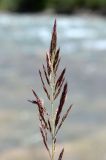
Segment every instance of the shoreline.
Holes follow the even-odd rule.
[[[54,11],[52,10],[54,9],[46,9],[46,10],[39,12],[18,12],[4,11],[0,11],[0,15],[3,14],[18,15],[26,15],[30,16],[28,15],[32,16],[36,16],[34,15],[39,16],[57,16],[61,17],[64,16],[62,17],[77,16],[84,16],[89,17],[87,16],[94,17],[101,17],[102,19],[102,17],[106,18],[106,13],[102,13],[102,11],[100,10],[94,11],[90,10],[82,9],[77,10],[72,13],[57,13]]]

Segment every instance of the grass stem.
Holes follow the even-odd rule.
[[[54,74],[52,70],[51,76],[51,80],[50,85],[51,83],[51,117],[52,131],[52,160],[54,160],[55,150],[55,145],[54,140],[55,130],[54,117],[55,119],[54,114]]]

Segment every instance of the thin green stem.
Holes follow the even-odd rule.
[[[55,119],[54,114],[54,74],[52,70],[51,77],[51,117],[52,131],[52,160],[54,160],[55,150],[55,136],[54,138],[55,134],[55,130],[54,117]]]
[[[52,102],[52,160],[54,160],[54,116],[53,111],[54,113],[54,107]]]

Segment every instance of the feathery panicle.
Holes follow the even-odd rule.
[[[40,79],[43,87],[44,92],[45,92],[47,97],[49,100],[51,108],[51,113],[48,113],[42,101],[38,96],[32,88],[32,92],[33,92],[35,99],[33,100],[27,100],[30,102],[36,105],[38,110],[40,126],[40,130],[43,141],[44,144],[48,152],[50,159],[51,160],[55,160],[55,150],[57,134],[63,123],[67,117],[71,109],[72,105],[68,108],[66,112],[61,119],[62,110],[65,102],[65,101],[67,93],[67,83],[64,84],[65,80],[65,76],[66,68],[63,69],[59,76],[57,76],[57,72],[59,67],[60,61],[60,49],[61,48],[57,49],[57,37],[56,24],[56,20],[55,20],[53,28],[52,35],[49,52],[46,53],[46,68],[44,64],[43,67],[43,72],[39,70]],[[55,99],[61,94],[59,104],[57,108],[55,110],[54,106],[54,103]],[[51,150],[49,149],[48,144],[48,132],[50,133],[52,146]],[[64,148],[63,148],[59,155],[59,156],[58,160],[62,160],[63,155],[64,151]],[[43,74],[43,76],[42,77],[42,72]],[[44,80],[43,78],[44,75]]]
[[[59,156],[58,160],[62,160],[63,155],[64,151],[64,148],[63,148]]]

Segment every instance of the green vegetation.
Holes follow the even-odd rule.
[[[74,12],[78,10],[85,9],[85,10],[100,11],[102,14],[106,9],[106,0],[55,0],[54,7],[56,12],[59,13],[70,13]]]
[[[41,1],[33,0],[0,0],[0,8],[1,10],[5,10],[19,12],[36,12],[41,11],[45,9],[47,5],[47,1],[49,0],[39,0]]]
[[[71,13],[78,10],[83,9],[91,10],[94,11],[98,11],[102,13],[105,13],[106,11],[106,0],[38,0],[40,1],[36,0],[0,0],[0,10],[4,10],[18,12],[37,12],[42,11],[49,8],[53,8],[54,12],[59,13]]]

